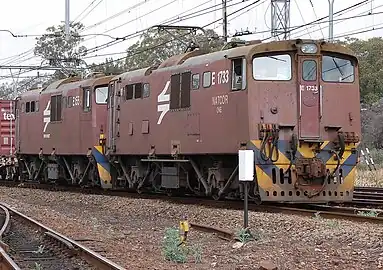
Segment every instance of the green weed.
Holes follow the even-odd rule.
[[[179,231],[175,227],[166,229],[165,235],[163,243],[163,252],[166,260],[167,260],[179,263],[185,263],[187,259],[187,250],[183,245],[179,245],[180,243]]]
[[[253,240],[257,240],[259,239],[259,235],[255,235],[251,234],[249,230],[242,228],[236,233],[236,239],[238,239],[241,243],[245,244],[250,241]]]
[[[171,261],[179,263],[185,263],[189,255],[192,255],[195,263],[201,263],[202,259],[203,249],[201,244],[199,243],[190,246],[186,245],[180,245],[180,239],[179,230],[174,227],[170,228],[166,228],[165,235],[163,243],[163,252],[165,259]]]
[[[371,211],[358,211],[358,213],[357,214],[361,216],[365,216],[376,217],[378,216],[378,212],[374,210],[369,210]]]
[[[339,221],[334,219],[331,219],[326,222],[328,227],[333,228],[333,229],[338,228],[340,224],[339,225]]]

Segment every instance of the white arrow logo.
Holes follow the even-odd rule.
[[[158,103],[165,102],[169,102],[165,104],[159,104],[157,107],[157,111],[161,113],[157,122],[157,124],[161,124],[162,120],[167,112],[169,111],[170,107],[170,95],[166,93],[169,87],[170,83],[168,80],[163,90],[158,96]]]
[[[50,107],[51,101],[48,101],[47,105],[43,113],[43,122],[45,123],[43,131],[44,134],[43,135],[44,138],[49,138],[50,136],[50,134],[47,134],[45,133],[48,125],[50,122]]]

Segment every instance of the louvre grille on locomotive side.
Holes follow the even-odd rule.
[[[260,201],[321,202],[351,200],[353,191],[361,130],[358,62],[353,53],[341,45],[312,40],[290,40],[266,43],[256,42],[212,53],[206,53],[196,50],[170,58],[158,66],[127,72],[113,78],[109,86],[108,115],[105,146],[105,154],[111,163],[113,187],[169,192],[192,192],[218,198],[225,196],[242,197],[242,188],[238,180],[238,149],[253,149],[255,154],[255,175],[251,187],[251,198]]]

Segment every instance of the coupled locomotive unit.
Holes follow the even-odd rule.
[[[44,89],[28,91],[17,100],[17,122],[18,128],[16,149],[19,160],[20,179],[27,179],[99,186],[105,189],[117,189],[184,194],[193,193],[218,199],[226,197],[240,198],[243,194],[238,178],[238,149],[254,149],[255,171],[250,194],[253,201],[310,202],[351,201],[352,197],[361,131],[358,62],[354,54],[343,46],[322,41],[300,39],[265,43],[254,41],[247,44],[211,53],[195,50],[171,57],[159,65],[131,71],[115,76],[96,76],[88,79],[70,78],[56,82]]]

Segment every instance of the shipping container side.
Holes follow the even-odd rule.
[[[0,124],[0,156],[8,156],[15,152],[15,131],[16,126],[15,111],[15,101],[11,100],[0,100],[0,113],[1,111],[0,119],[1,117]]]

